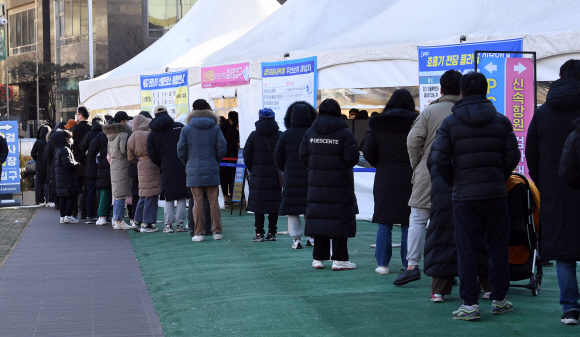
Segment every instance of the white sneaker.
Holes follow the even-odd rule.
[[[214,234],[213,235],[214,240],[221,240],[222,238],[222,234],[219,232],[217,232]]]
[[[100,218],[96,221],[96,225],[99,226],[101,226],[106,225],[107,221],[106,223],[106,218],[104,217],[98,217]]]
[[[389,269],[388,267],[380,266],[376,268],[375,271],[378,274],[385,275],[389,274]]]
[[[194,235],[192,238],[192,241],[195,242],[200,242],[204,241],[204,235],[202,234],[198,235]]]
[[[65,216],[64,219],[64,223],[79,223],[79,221],[72,216]]]
[[[118,230],[126,230],[131,229],[131,226],[127,224],[123,221],[115,221],[113,227],[113,229]]]
[[[39,204],[38,203],[38,207],[46,207],[46,203],[44,202]]]
[[[318,269],[322,269],[324,268],[323,261],[317,260],[313,260],[312,265],[312,267]]]
[[[356,264],[349,261],[333,261],[332,269],[336,271],[337,270],[347,270],[356,269]]]
[[[60,222],[61,224],[64,223],[64,217],[60,217]]]
[[[55,206],[54,202],[51,202],[47,204],[46,207],[55,207]]]
[[[140,224],[139,224],[134,221],[132,221],[131,224],[131,228],[136,232],[140,232],[141,228]]]
[[[158,231],[158,229],[154,227],[150,224],[144,223],[141,224],[140,232],[143,233],[152,233]]]
[[[301,244],[301,240],[299,239],[295,239],[292,245],[292,249],[303,249],[303,246]]]
[[[314,247],[314,239],[313,237],[309,237],[307,238],[307,242],[306,246],[309,247]]]
[[[174,233],[174,231],[172,225],[173,224],[166,224],[165,229],[164,227],[163,233]]]

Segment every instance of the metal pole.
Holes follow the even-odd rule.
[[[38,61],[39,63],[38,54],[38,9],[37,0],[35,0],[35,27],[36,47],[35,45],[36,53],[36,100],[37,114],[36,119],[38,125],[39,119],[40,110],[39,103],[39,72]]]
[[[6,82],[6,108],[7,112],[6,113],[8,120],[10,115],[9,110],[9,90],[10,92],[9,85],[9,76],[8,51],[8,47],[6,51],[5,49],[6,56],[5,60]],[[7,36],[7,24],[4,28],[4,31],[5,35],[4,37],[6,40]]]
[[[94,51],[93,50],[94,46],[93,45],[93,21],[92,4],[92,0],[87,0],[88,2],[88,22],[89,28],[88,26],[89,36],[89,69],[90,75],[89,73],[90,78],[94,78],[94,67],[93,62],[94,64],[93,55]]]

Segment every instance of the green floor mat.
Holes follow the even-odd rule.
[[[509,298],[514,304],[514,312],[501,316],[493,316],[489,313],[490,301],[481,301],[482,320],[478,322],[459,322],[451,319],[451,312],[459,307],[458,286],[454,287],[453,292],[442,305],[430,302],[430,278],[423,275],[421,280],[402,287],[391,285],[401,268],[400,249],[394,248],[390,275],[378,275],[373,272],[376,267],[374,251],[369,245],[375,242],[377,225],[358,221],[356,238],[348,240],[350,260],[357,264],[357,269],[349,271],[331,271],[331,263],[325,262],[325,270],[312,269],[312,248],[291,250],[292,239],[287,235],[278,235],[278,241],[255,243],[250,240],[254,234],[254,215],[234,216],[223,210],[223,240],[215,241],[209,236],[201,243],[191,241],[188,233],[163,234],[161,230],[155,233],[142,234],[128,231],[145,281],[147,285],[166,336],[222,336],[229,334],[244,336],[514,336],[542,336],[579,335],[580,327],[566,326],[560,322],[559,294],[554,267],[544,268],[545,276],[539,296],[533,297],[529,289],[510,288]],[[278,224],[279,231],[287,230],[287,218],[281,217]],[[400,241],[400,229],[395,226],[393,243]],[[161,208],[158,219],[163,219]]]

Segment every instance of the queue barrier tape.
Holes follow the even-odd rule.
[[[245,164],[227,163],[223,163],[223,162],[219,164],[219,166],[226,167],[237,167],[244,168],[246,167]],[[353,168],[353,172],[376,172],[376,168]]]

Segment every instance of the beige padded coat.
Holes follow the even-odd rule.
[[[150,132],[149,127],[151,120],[142,115],[137,115],[133,121],[133,132],[128,141],[127,151],[128,159],[132,163],[137,164],[139,185],[139,197],[153,197],[158,196],[161,192],[161,179],[160,168],[152,162],[148,155],[147,148],[147,140]]]
[[[129,176],[128,168],[130,164],[127,158],[127,140],[132,129],[128,125],[119,123],[103,126],[103,131],[107,137],[108,141],[108,153],[111,158],[110,169],[111,175],[112,195],[116,200],[125,199],[131,197],[131,179]]]
[[[437,132],[443,120],[452,113],[451,109],[460,96],[456,95],[445,95],[434,101],[427,107],[423,111],[416,120],[407,138],[407,147],[413,172],[412,183],[413,184],[412,193],[408,205],[415,208],[429,209],[431,205],[430,195],[431,185],[430,175],[426,165],[432,144],[436,138]]]

